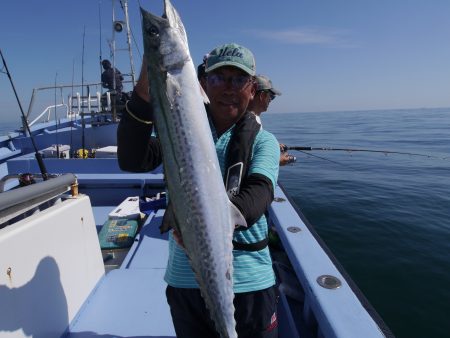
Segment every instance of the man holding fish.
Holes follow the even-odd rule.
[[[150,171],[163,162],[169,197],[162,228],[174,228],[169,235],[169,258],[165,278],[168,285],[166,292],[177,337],[261,337],[268,338],[277,337],[277,326],[275,277],[268,247],[268,225],[264,214],[273,199],[273,194],[278,175],[280,151],[278,142],[274,136],[261,128],[247,108],[256,91],[254,56],[247,48],[233,43],[220,46],[211,51],[206,61],[206,93],[209,99],[206,110],[187,44],[184,28],[178,15],[168,0],[165,0],[165,14],[162,18],[143,11],[143,24],[145,55],[140,77],[130,100],[127,104],[118,128],[118,156],[121,169],[136,172]],[[159,138],[150,137],[154,121]]]

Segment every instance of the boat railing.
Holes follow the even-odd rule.
[[[29,126],[31,126],[40,121],[43,116],[46,115],[48,116],[44,119],[44,122],[49,122],[51,119],[51,115],[52,109],[56,110],[59,107],[65,107],[66,109],[66,116],[70,115],[69,114],[69,108],[67,104],[63,103],[60,104],[48,106],[41,114],[39,114],[33,121],[29,122]]]
[[[40,122],[47,122],[60,118],[77,119],[83,114],[99,113],[112,111],[114,99],[109,91],[103,91],[102,83],[93,83],[39,87],[33,89],[30,101],[26,115],[27,120],[31,126]],[[47,105],[41,104],[40,108],[36,108],[40,100],[45,100],[46,103],[54,101],[52,105]],[[41,113],[31,120],[31,116],[36,109],[41,110]],[[65,108],[61,115],[61,111],[58,116],[57,112],[58,108]],[[68,103],[65,102],[64,97],[68,97]],[[123,84],[131,83],[131,81],[124,81]],[[86,109],[87,113],[84,112]]]
[[[50,121],[51,115],[50,113],[53,108],[55,112],[54,116],[56,116],[56,109],[59,107],[66,107],[64,116],[63,117],[67,118],[71,117],[71,110],[68,105],[64,101],[65,96],[72,97],[73,93],[81,89],[86,88],[90,88],[94,87],[96,91],[100,87],[101,89],[101,83],[89,83],[84,85],[77,84],[71,85],[60,85],[54,86],[38,87],[33,89],[28,109],[26,116],[27,120],[29,121],[39,98],[45,98],[45,102],[51,102],[52,96],[51,94],[54,94],[54,104],[45,107],[40,114],[29,123],[30,126],[39,122],[47,122]],[[41,120],[44,115],[48,117],[43,121]],[[57,95],[59,103],[57,102]],[[55,94],[58,92],[58,95]]]
[[[73,96],[69,96],[69,105],[71,108],[70,114],[74,115],[79,117],[85,107],[90,112],[94,110],[97,112],[102,112],[101,93],[97,91],[95,95],[87,94],[87,96],[83,96],[78,92]],[[110,110],[110,93],[106,92],[107,103],[109,102],[106,107],[107,110]]]
[[[53,200],[53,204],[57,202],[58,197],[69,190],[71,186],[75,186],[77,181],[75,174],[63,174],[65,175],[55,176],[38,184],[33,184],[0,193],[0,229],[10,220],[30,212],[34,213],[38,211],[40,206]],[[3,184],[12,177],[5,177],[1,181]]]
[[[283,322],[280,327],[286,337],[357,338],[394,338],[393,334],[325,244],[295,204],[284,191],[281,185],[277,185],[275,192],[275,198],[269,210],[271,224],[276,230],[283,250],[272,252],[275,269],[278,275],[280,303],[283,311],[279,316]],[[317,332],[312,336],[306,333]]]

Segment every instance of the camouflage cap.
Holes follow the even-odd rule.
[[[206,61],[206,71],[207,73],[215,69],[225,66],[231,66],[239,68],[250,75],[254,76],[256,72],[255,60],[252,52],[247,48],[234,43],[226,44],[217,47],[210,52]]]
[[[273,87],[271,80],[266,76],[262,75],[256,75],[255,77],[257,85],[257,91],[265,90],[269,90],[270,91],[275,95],[281,95],[282,93]]]

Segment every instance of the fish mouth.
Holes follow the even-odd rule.
[[[144,48],[146,49],[147,57],[153,60],[153,63],[159,64],[159,68],[164,71],[168,71],[174,69],[178,69],[191,59],[190,56],[186,32],[180,17],[176,10],[169,0],[164,0],[164,12],[161,17],[150,12],[141,7],[142,25],[142,29],[144,37]]]
[[[171,3],[170,0],[164,0],[164,11],[161,17],[161,19],[165,20],[168,22],[170,26],[179,29],[182,24],[180,17],[178,13]],[[184,26],[183,29],[184,31]]]
[[[177,31],[183,42],[187,48],[187,37],[185,29],[180,17],[177,11],[173,6],[169,0],[164,0],[164,9],[163,14],[159,16],[145,10],[144,8],[140,7],[141,15],[142,17],[146,17],[148,22],[151,22],[144,29],[149,35],[154,37],[159,36],[160,32],[163,27],[169,27],[174,30]]]
[[[140,7],[141,15],[144,15],[153,20],[159,23],[165,23],[165,25],[169,26],[173,26],[177,22],[176,18],[178,14],[172,5],[169,0],[164,0],[164,7],[163,12],[161,16],[152,13],[152,12],[145,10],[142,6]]]

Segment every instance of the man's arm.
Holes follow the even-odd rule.
[[[274,198],[274,186],[278,177],[280,151],[278,143],[273,135],[265,131],[265,136],[255,140],[255,143],[253,155],[249,170],[249,174],[242,182],[240,188],[239,193],[230,200],[239,209],[246,220],[249,226],[253,225],[267,210]]]
[[[118,126],[117,135],[119,165],[122,170],[134,172],[147,172],[157,167],[162,161],[162,154],[159,139],[150,136],[153,130],[153,112],[148,91],[148,83],[146,71],[146,65],[144,60],[142,67],[140,76],[132,95],[131,99],[127,102],[123,111],[121,120]]]
[[[259,174],[252,174],[247,177],[241,185],[239,193],[230,200],[241,212],[245,219],[249,228],[263,215],[270,205],[274,197],[274,191],[272,182],[266,176]]]

